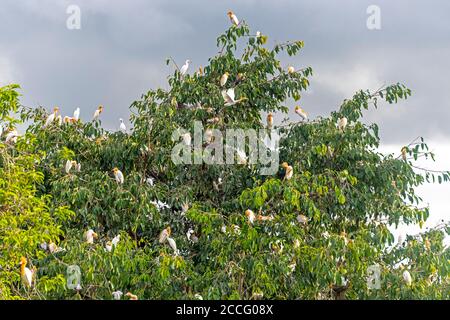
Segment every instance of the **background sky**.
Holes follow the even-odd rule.
[[[191,71],[207,63],[207,59],[216,53],[216,37],[230,25],[225,13],[230,9],[253,28],[269,36],[269,44],[286,40],[305,40],[305,48],[298,57],[282,59],[283,64],[299,67],[311,66],[314,71],[309,92],[304,95],[303,106],[312,117],[328,114],[359,89],[376,89],[385,84],[401,82],[413,90],[413,97],[396,105],[383,104],[378,110],[366,112],[365,121],[379,123],[383,151],[398,153],[402,146],[419,136],[423,136],[437,155],[437,162],[421,164],[432,169],[450,170],[450,19],[450,0],[423,1],[415,0],[378,1],[374,0],[282,0],[272,1],[241,0],[237,1],[207,0],[126,0],[0,0],[0,86],[12,82],[22,85],[22,103],[29,106],[43,105],[49,109],[56,105],[60,107],[63,114],[71,114],[76,107],[81,107],[81,118],[90,119],[97,106],[102,103],[106,108],[102,118],[105,128],[117,130],[120,118],[128,119],[130,104],[150,88],[167,87],[166,76],[174,70],[165,65],[165,59],[171,55],[181,66],[187,58],[193,61]],[[442,219],[449,220],[446,197],[450,194],[450,185],[425,185],[418,190],[430,207],[432,216],[427,225],[432,226]],[[66,26],[67,15],[66,10],[69,5],[78,5],[81,10],[81,30],[69,30]],[[369,16],[366,11],[370,5],[377,5],[381,10],[381,30],[368,30],[366,23]],[[418,232],[415,228],[407,232]]]

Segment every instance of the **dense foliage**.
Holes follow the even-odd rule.
[[[363,111],[383,100],[390,104],[410,96],[410,91],[399,83],[374,92],[360,91],[329,116],[308,121],[288,121],[275,128],[280,135],[280,161],[293,167],[293,179],[284,179],[284,169],[271,176],[259,175],[260,164],[240,165],[174,164],[171,159],[172,148],[180,142],[172,139],[173,132],[183,128],[190,130],[195,121],[201,121],[205,128],[223,130],[233,128],[266,128],[262,113],[287,113],[289,99],[298,100],[309,85],[310,68],[291,70],[281,65],[279,55],[295,56],[302,49],[303,41],[287,42],[268,48],[266,35],[252,35],[245,22],[232,26],[216,40],[220,51],[200,70],[183,75],[177,67],[168,80],[171,89],[150,90],[130,106],[133,129],[128,132],[108,132],[101,127],[101,117],[90,122],[74,121],[44,125],[49,114],[44,108],[31,109],[20,105],[16,86],[7,86],[0,90],[0,118],[3,131],[0,148],[0,298],[63,299],[112,299],[114,291],[131,292],[141,299],[220,299],[443,299],[449,296],[449,250],[442,241],[450,229],[444,224],[398,244],[387,227],[398,223],[423,224],[428,217],[428,208],[420,208],[420,199],[413,189],[436,175],[414,169],[414,162],[419,157],[433,157],[423,139],[416,139],[397,155],[384,155],[377,151],[379,141],[377,124],[366,125],[361,122]],[[20,281],[19,260],[23,255],[36,270],[35,286],[27,287]],[[225,88],[234,88],[239,104],[225,107],[220,80],[224,73],[230,74]],[[368,268],[375,265],[380,269],[380,288],[372,289],[367,285]],[[69,266],[80,266],[81,285],[74,289],[67,284]],[[28,124],[26,134],[6,143],[6,136],[22,121]],[[167,241],[159,241],[160,233],[168,227],[178,250],[173,250]],[[257,219],[251,224],[245,213],[248,209],[270,220]],[[119,168],[124,176],[124,184],[116,182],[112,168]],[[81,170],[65,170],[67,160],[81,164]],[[91,228],[99,236],[89,244],[84,234]],[[436,174],[438,182],[449,181],[449,173]],[[338,128],[337,122],[344,117],[349,121],[345,128]],[[405,269],[412,276],[411,284],[404,280]],[[112,240],[120,233],[120,241],[108,249]]]

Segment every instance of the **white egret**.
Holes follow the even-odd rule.
[[[192,138],[190,133],[184,133],[186,134],[182,134],[181,136],[183,140],[183,143],[187,146],[191,146]]]
[[[175,255],[178,255],[179,253],[179,251],[178,251],[176,243],[174,239],[170,237],[167,237],[167,240],[170,246],[173,250]]]
[[[285,169],[285,173],[284,180],[290,180],[293,176],[293,167],[288,164],[289,163],[284,162],[281,166]]]
[[[408,272],[410,271],[405,270],[402,275],[403,277],[403,279],[407,285],[408,286],[410,286],[412,283],[412,278],[410,273]]]
[[[126,126],[122,118],[119,119],[120,123],[120,127],[119,127],[122,133],[126,134],[127,130]]]
[[[17,131],[18,130],[13,129],[11,130],[10,130],[6,137],[5,143],[16,143],[19,135]]]
[[[113,295],[114,300],[121,300],[121,298],[123,294],[123,292],[119,290],[117,291],[112,292],[112,297]]]
[[[237,100],[235,100],[235,92],[234,88],[231,88],[227,90],[223,90],[221,93],[223,98],[225,102],[225,106],[232,106],[237,104],[241,102],[246,100],[246,98],[241,98]]]
[[[85,239],[88,244],[92,244],[94,243],[94,239],[98,238],[97,232],[96,234],[92,229],[89,229],[89,230],[85,232]]]
[[[345,117],[343,117],[338,120],[338,129],[343,132],[345,130],[348,123],[348,119]]]
[[[269,130],[272,129],[273,123],[273,116],[270,112],[267,116],[267,127]]]
[[[297,106],[295,108],[295,113],[297,114],[301,117],[303,121],[307,121],[308,120],[308,116],[306,112],[307,111],[304,111],[301,107]]]
[[[75,161],[67,160],[65,166],[65,170],[66,174],[69,174],[71,169],[75,166],[77,166],[77,162]]]
[[[164,243],[171,234],[171,230],[170,226],[161,231],[160,235],[159,236],[159,243]]]
[[[289,74],[291,74],[295,73],[295,68],[293,66],[289,66],[288,69],[287,68]]]
[[[80,108],[78,108],[74,111],[73,115],[73,119],[74,121],[78,121],[79,120],[80,112]]]
[[[93,118],[93,120],[97,120],[102,112],[103,112],[104,109],[102,105],[101,104],[95,112]]]
[[[124,182],[124,176],[122,172],[117,168],[114,168],[113,171],[115,178],[116,182],[119,184],[123,184]]]
[[[191,62],[188,58],[188,60],[186,60],[184,65],[181,67],[180,71],[181,75],[183,75],[184,76],[187,72],[189,68]]]
[[[138,296],[131,293],[132,292],[127,292],[126,296],[129,297],[129,300],[138,300]]]
[[[220,82],[220,86],[222,87],[226,85],[224,84],[226,84],[228,80],[229,74],[230,73],[226,72],[221,76]]]
[[[117,246],[118,242],[119,244],[120,238],[122,236],[118,235],[111,240],[111,244],[114,246]]]
[[[306,225],[308,223],[308,219],[305,215],[301,214],[297,216],[297,221],[299,224]]]

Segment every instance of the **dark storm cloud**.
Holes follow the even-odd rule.
[[[248,0],[230,1],[155,1],[133,0],[128,1],[84,0],[60,1],[2,0],[0,11],[0,82],[10,81],[19,82],[23,88],[23,102],[28,105],[62,106],[63,112],[69,113],[77,106],[82,107],[82,118],[88,119],[97,105],[101,103],[107,107],[104,117],[106,127],[113,129],[118,126],[118,117],[127,117],[129,104],[148,89],[166,85],[166,76],[172,70],[164,64],[165,57],[172,56],[181,65],[186,58],[193,60],[193,68],[206,64],[208,58],[216,53],[215,38],[230,25],[225,14],[228,9],[232,9],[253,28],[269,36],[271,42],[293,39],[305,40],[306,46],[302,54],[294,60],[283,58],[284,65],[311,66],[314,70],[310,93],[306,94],[302,103],[312,116],[327,114],[358,89],[375,89],[383,84],[402,81],[412,89],[414,94],[411,99],[396,106],[383,105],[381,109],[367,114],[367,121],[377,121],[381,125],[383,141],[390,143],[403,143],[421,134],[429,138],[450,136],[450,130],[447,124],[450,114],[450,81],[447,74],[450,69],[450,50],[448,14],[450,10],[450,1],[366,1],[362,0],[328,1],[252,1]],[[68,15],[64,12],[69,4],[79,5],[82,12],[82,30],[70,31],[64,26]],[[381,7],[381,30],[371,31],[366,28],[367,8],[371,4]]]

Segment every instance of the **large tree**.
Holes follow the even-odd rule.
[[[400,84],[385,87],[375,92],[360,91],[328,116],[308,121],[289,119],[274,129],[280,136],[280,163],[288,163],[272,175],[261,175],[261,164],[174,164],[171,157],[172,150],[180,141],[172,139],[174,133],[184,128],[193,136],[194,122],[200,121],[206,129],[266,129],[263,113],[288,114],[290,101],[300,101],[302,92],[308,89],[312,68],[288,68],[281,66],[280,55],[296,56],[304,46],[302,41],[288,41],[269,48],[266,35],[252,34],[247,23],[232,26],[217,38],[218,53],[200,70],[183,75],[174,63],[175,71],[168,77],[169,89],[150,90],[130,106],[132,129],[129,133],[105,131],[100,120],[44,124],[48,115],[44,108],[32,109],[22,106],[18,110],[22,118],[30,123],[24,136],[15,144],[1,142],[3,159],[16,159],[13,167],[4,160],[0,168],[15,179],[15,197],[21,199],[33,196],[50,204],[50,212],[41,216],[58,224],[58,230],[46,232],[47,242],[53,241],[61,248],[55,252],[41,252],[36,241],[26,242],[28,247],[0,245],[1,252],[15,252],[7,255],[8,275],[21,256],[26,255],[37,268],[36,288],[22,288],[18,274],[6,282],[0,269],[0,283],[19,297],[66,299],[112,299],[114,290],[129,291],[144,299],[193,299],[199,295],[206,299],[352,299],[447,298],[449,294],[449,251],[442,242],[450,230],[446,223],[397,244],[388,227],[401,223],[422,225],[430,214],[413,190],[428,180],[448,181],[449,174],[415,170],[414,162],[419,157],[433,157],[422,139],[415,139],[396,155],[379,153],[378,126],[362,124],[363,111],[382,100],[391,104],[410,96],[410,90]],[[81,288],[66,287],[67,268],[72,264],[81,268]],[[27,210],[11,209],[1,203],[2,225],[27,215]],[[4,128],[15,126],[14,118],[5,115],[12,111],[7,96],[1,94]],[[177,243],[178,253],[166,241],[159,242],[160,232],[171,227],[170,239]],[[223,89],[235,89],[237,104],[225,103]],[[85,242],[84,233],[91,228],[100,236],[93,244]],[[368,285],[368,269],[379,274],[379,287]],[[64,171],[67,160],[81,164],[81,170]],[[25,227],[41,234],[43,220],[33,217],[36,225]],[[113,168],[118,168],[124,175],[124,184],[118,183],[114,178]],[[110,252],[104,248],[119,233],[122,238]],[[23,170],[32,170],[34,179],[23,179]],[[26,166],[19,158],[22,149],[27,151]],[[294,170],[292,179],[285,179],[286,168]],[[250,222],[247,209],[260,217]],[[0,238],[12,237],[1,227]],[[220,79],[225,74],[229,74],[226,84],[222,86]],[[0,190],[11,188],[9,181],[0,185]],[[411,283],[404,280],[405,270],[412,277]],[[345,118],[349,123],[344,127],[336,125]],[[1,89],[14,94],[16,88]]]

